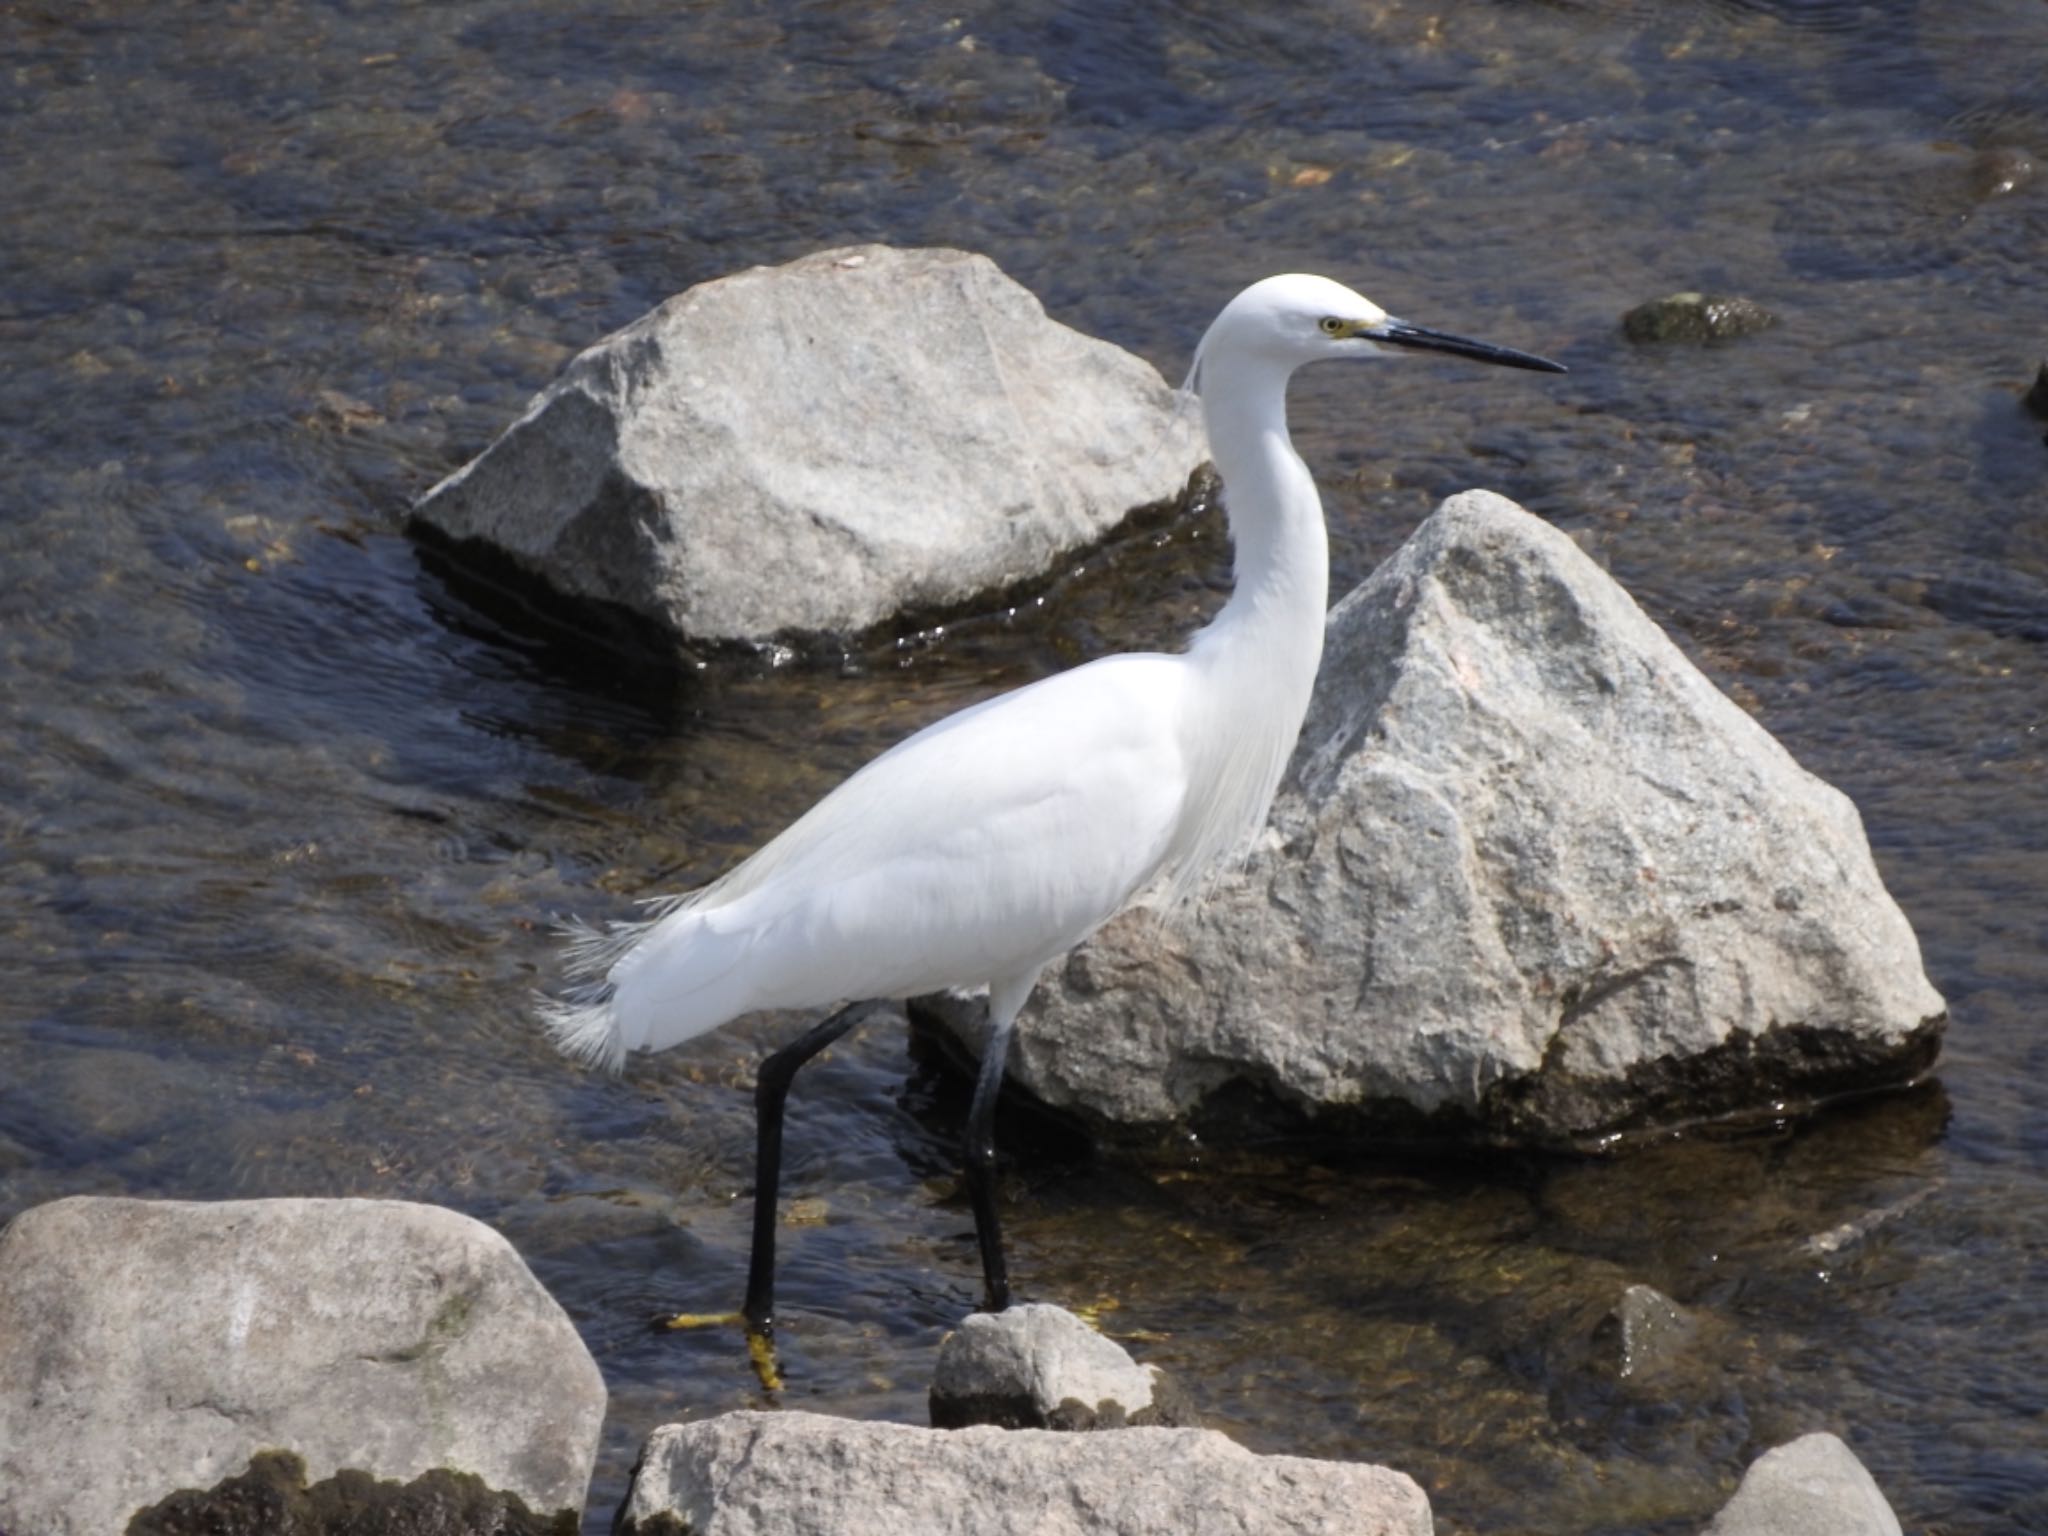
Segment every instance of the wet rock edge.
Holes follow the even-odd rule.
[[[1131,507],[1104,537],[1068,550],[1050,569],[976,593],[956,603],[930,607],[907,605],[868,629],[854,632],[781,630],[740,640],[720,640],[685,634],[617,601],[565,591],[552,582],[544,568],[480,537],[454,535],[409,509],[401,522],[425,571],[457,599],[513,633],[597,655],[614,654],[642,663],[688,665],[757,660],[766,653],[781,652],[802,661],[836,662],[848,654],[880,649],[935,627],[992,620],[1057,588],[1073,567],[1115,557],[1123,548],[1144,546],[1169,527],[1214,522],[1220,538],[1219,482],[1206,462],[1196,468],[1176,495]]]
[[[1037,1429],[1080,1432],[1136,1427],[1203,1427],[1187,1392],[1162,1372],[1153,1371],[1153,1402],[1133,1412],[1109,1398],[1091,1406],[1072,1396],[1065,1399],[1048,1412],[1041,1413],[1029,1392],[1009,1393],[931,1394],[929,1406],[931,1428],[942,1431],[986,1424],[1005,1429]]]
[[[1694,1129],[1767,1129],[1856,1099],[1910,1090],[1930,1078],[1950,1015],[1945,1011],[1922,1020],[1884,1057],[1873,1059],[1871,1038],[1851,1030],[1789,1023],[1755,1035],[1741,1034],[1699,1053],[1638,1064],[1617,1080],[1596,1080],[1540,1069],[1490,1086],[1474,1114],[1448,1105],[1428,1112],[1393,1096],[1364,1098],[1350,1105],[1310,1107],[1264,1079],[1243,1072],[1213,1090],[1188,1115],[1173,1123],[1113,1124],[1078,1108],[1044,1103],[1012,1080],[1004,1089],[1053,1122],[1137,1152],[1155,1146],[1171,1155],[1190,1132],[1212,1145],[1249,1140],[1302,1140],[1368,1148],[1425,1145],[1570,1153],[1604,1152]],[[910,1000],[906,1010],[913,1036],[970,1076],[975,1068],[961,1040],[982,1037],[983,999],[938,994]]]

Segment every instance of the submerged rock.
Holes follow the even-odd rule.
[[[315,1509],[349,1473],[419,1485],[410,1496],[446,1513],[436,1531],[538,1529],[580,1519],[607,1398],[600,1375],[572,1325],[501,1236],[472,1219],[439,1207],[374,1200],[273,1200],[203,1203],[80,1197],[23,1211],[0,1236],[0,1530],[51,1536],[105,1536],[146,1506],[160,1506],[157,1529],[179,1529],[179,1511],[261,1508],[299,1496],[310,1478]],[[278,1464],[251,1460],[273,1450],[298,1457],[280,1482]],[[477,1526],[456,1521],[458,1510],[479,1512]],[[437,1469],[468,1476],[424,1478]]]
[[[1594,1345],[1602,1350],[1607,1365],[1618,1378],[1638,1383],[1662,1373],[1677,1363],[1697,1332],[1697,1323],[1689,1312],[1654,1288],[1641,1283],[1629,1286],[1595,1331]]]
[[[1880,882],[1854,805],[1798,765],[1766,731],[1714,687],[1571,538],[1498,496],[1474,491],[1448,500],[1387,563],[1332,611],[1316,696],[1263,843],[1182,918],[1126,912],[1045,975],[1013,1046],[1012,1078],[1045,1101],[1112,1125],[1161,1127],[1191,1120],[1222,1133],[1244,1109],[1310,1118],[1348,1111],[1366,1133],[1437,1128],[1503,1142],[1579,1144],[1631,1127],[1796,1108],[1826,1096],[1917,1079],[1935,1057],[1945,1005],[1923,974],[1915,934]],[[975,1046],[986,1024],[979,1004],[940,998],[917,1009]]]
[[[1191,1406],[1157,1367],[1140,1367],[1121,1347],[1066,1310],[1044,1303],[1014,1305],[1002,1312],[972,1314],[942,1343],[929,1400],[933,1427],[948,1429],[983,1423],[1005,1428],[1087,1430],[1142,1425],[1184,1426],[1195,1422]]]
[[[1113,1434],[1079,1435],[980,1426],[950,1431],[844,1420],[797,1412],[734,1412],[710,1420],[659,1428],[642,1451],[618,1526],[620,1536],[685,1531],[694,1536],[902,1536],[913,1531],[956,1536],[1427,1536],[1432,1527],[1427,1499],[1411,1478],[1377,1466],[1251,1454],[1215,1431],[1138,1427]]]
[[[1683,292],[1641,304],[1623,316],[1623,331],[1630,341],[1641,343],[1699,343],[1730,339],[1765,330],[1777,324],[1777,317],[1765,307],[1747,298]]]
[[[1834,1434],[1813,1433],[1767,1452],[1749,1467],[1734,1496],[1704,1532],[1702,1536],[1902,1536],[1900,1522],[1872,1478],[1848,1447]]]
[[[1937,1181],[1865,1212],[1854,1218],[1813,1234],[1798,1245],[1798,1252],[1813,1258],[1833,1259],[1856,1248],[1882,1227],[1901,1218],[1941,1191],[1942,1185]]]
[[[566,595],[618,605],[691,641],[761,641],[781,633],[862,631],[907,608],[945,607],[1044,573],[1065,553],[1098,540],[1134,508],[1179,496],[1206,451],[1198,421],[1145,361],[1048,319],[1037,300],[979,254],[872,246],[823,252],[777,268],[758,268],[694,287],[579,355],[487,451],[420,498],[416,519],[456,541],[481,541]]]

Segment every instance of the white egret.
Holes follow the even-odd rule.
[[[772,1332],[774,1231],[784,1104],[794,1072],[880,1002],[986,984],[991,1024],[966,1126],[966,1167],[990,1310],[1007,1305],[1008,1283],[994,1198],[993,1113],[1015,1021],[1041,970],[1142,895],[1176,902],[1262,825],[1308,706],[1323,641],[1328,579],[1327,538],[1317,489],[1288,436],[1284,397],[1291,373],[1306,363],[1420,347],[1529,370],[1565,371],[1543,358],[1407,325],[1335,281],[1291,274],[1256,283],[1228,303],[1199,343],[1194,374],[1235,548],[1235,592],[1184,653],[1110,655],[969,708],[921,730],[859,770],[759,851],[706,887],[663,903],[650,921],[577,931],[571,943],[567,994],[544,1005],[545,1025],[565,1053],[617,1069],[628,1051],[666,1049],[756,1010],[844,1005],[764,1064],[757,1085],[758,1157],[752,1252],[743,1317],[758,1340]]]

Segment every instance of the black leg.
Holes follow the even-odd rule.
[[[879,1004],[873,1000],[849,1004],[812,1028],[795,1042],[770,1056],[763,1064],[757,1079],[757,1175],[749,1275],[742,1315],[750,1331],[765,1338],[773,1332],[775,1241],[785,1103],[795,1074],[804,1064],[839,1039]]]
[[[1009,1283],[996,1204],[996,1160],[994,1144],[994,1115],[1014,1024],[1014,1015],[993,1025],[980,1068],[967,1121],[965,1143],[965,1173],[974,1215],[985,1280],[984,1311],[1000,1312],[1009,1305]]]

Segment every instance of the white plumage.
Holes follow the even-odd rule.
[[[1008,1298],[990,1179],[989,1121],[1012,1026],[1041,969],[1142,895],[1167,905],[1184,898],[1262,825],[1306,711],[1321,651],[1327,594],[1327,539],[1314,480],[1290,443],[1284,410],[1287,378],[1306,362],[1419,346],[1521,367],[1563,371],[1541,359],[1409,326],[1330,280],[1294,275],[1268,279],[1238,294],[1205,333],[1193,370],[1236,548],[1232,599],[1181,655],[1131,654],[1102,659],[967,709],[918,732],[855,774],[759,851],[710,886],[665,903],[650,922],[581,930],[572,942],[567,995],[543,1006],[549,1032],[568,1054],[616,1068],[629,1051],[665,1049],[756,1009],[818,1006],[988,985],[992,1028],[970,1123],[969,1171],[992,1306]],[[765,1333],[771,1309],[774,1175],[788,1075],[852,1021],[842,1013],[764,1067],[761,1156],[770,1173],[757,1193],[755,1254],[746,1316]]]
[[[1113,655],[964,710],[917,733],[861,769],[741,865],[644,922],[581,932],[572,940],[569,995],[544,1006],[549,1031],[568,1054],[616,1068],[629,1051],[665,1049],[756,1009],[809,1007],[856,998],[899,998],[951,987],[1027,982],[1164,875],[1163,900],[1183,897],[1262,822],[1305,711],[1320,652],[1328,562],[1319,498],[1285,431],[1284,379],[1301,361],[1350,346],[1317,330],[1325,314],[1370,324],[1384,318],[1370,303],[1323,279],[1288,276],[1247,289],[1214,323],[1196,355],[1206,427],[1226,490],[1239,582],[1233,599],[1183,655]]]
[[[571,964],[596,990],[548,1009],[554,1037],[569,1053],[615,1066],[627,1051],[665,1049],[756,1009],[801,1007],[854,998],[895,998],[1030,975],[1107,919],[1161,866],[1181,814],[1186,769],[1177,726],[1186,713],[1180,657],[1115,656],[969,708],[927,727],[860,770],[744,863],[648,922],[585,935]]]

